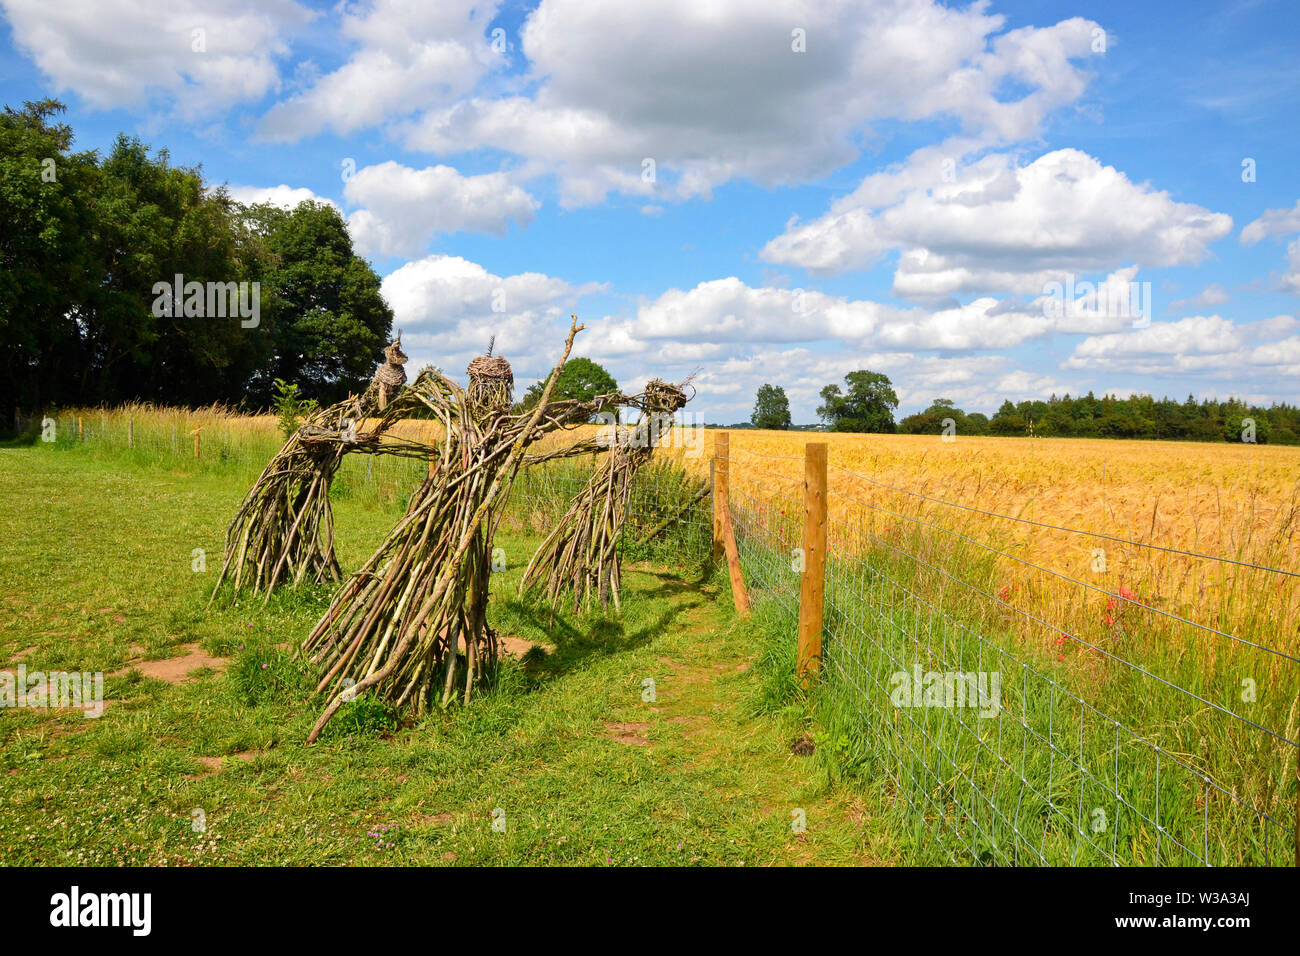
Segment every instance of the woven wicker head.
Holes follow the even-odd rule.
[[[683,389],[676,385],[655,379],[648,382],[644,390],[646,407],[654,411],[663,412],[674,412],[684,407],[687,402],[687,397]]]
[[[513,374],[509,362],[502,356],[479,356],[470,361],[468,369],[470,383],[469,394],[470,399],[478,404],[492,408],[507,408],[513,400]]]
[[[399,330],[397,338],[389,345],[385,349],[385,355],[387,364],[395,366],[403,365],[408,361],[408,357],[401,347],[401,334]]]

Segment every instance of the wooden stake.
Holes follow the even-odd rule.
[[[194,435],[194,457],[196,460],[200,458],[200,427],[195,428]]]
[[[724,543],[734,603],[738,613],[743,617],[748,617],[750,613],[750,604],[745,587],[731,519],[729,511],[724,511],[723,518]]]
[[[729,502],[729,433],[722,431],[715,435],[712,469],[713,501],[713,557],[715,561],[721,558],[725,552],[725,534],[723,517],[728,514]]]
[[[77,422],[77,433],[79,441],[84,441],[83,424],[83,419],[79,415],[76,420]]]
[[[822,639],[827,531],[827,445],[823,443],[809,443],[805,452],[805,513],[803,535],[804,570],[801,581],[797,663],[797,674],[804,681],[820,672],[822,652]]]
[[[133,448],[133,418],[128,419],[128,448]]]

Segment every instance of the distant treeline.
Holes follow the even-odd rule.
[[[1083,397],[1051,396],[1047,401],[1004,402],[992,419],[980,413],[965,413],[948,400],[938,399],[927,410],[902,418],[897,431],[912,434],[943,434],[946,419],[951,419],[956,434],[979,435],[1110,438],[1271,443],[1276,444],[1300,444],[1300,407],[1281,403],[1264,408],[1234,399],[1198,401],[1191,395],[1184,401],[1140,395],[1124,398],[1108,395],[1099,398],[1090,392]]]
[[[927,409],[894,422],[898,398],[887,375],[860,369],[845,376],[845,389],[832,383],[821,390],[822,405],[817,409],[826,430],[841,432],[1107,438],[1300,444],[1300,407],[1278,402],[1266,408],[1231,398],[1224,400],[1187,398],[1186,402],[1135,394],[1123,399],[1109,394],[1099,398],[1091,392],[1079,398],[1052,395],[1048,400],[1005,402],[991,418],[980,412],[966,413],[950,399],[938,398]],[[782,387],[765,383],[758,392],[750,424],[729,426],[785,430],[808,430],[791,424],[788,399]]]
[[[235,203],[223,188],[208,188],[199,169],[171,166],[166,149],[153,152],[138,140],[120,134],[107,154],[72,150],[73,130],[56,120],[64,105],[49,99],[0,114],[0,431],[14,422],[15,412],[36,413],[56,406],[112,404],[135,400],[193,407],[217,402],[261,409],[270,404],[276,378],[301,385],[304,394],[327,404],[363,384],[382,357],[393,315],[379,294],[380,279],[367,262],[356,256],[343,219],[332,205],[305,202],[292,211]]]

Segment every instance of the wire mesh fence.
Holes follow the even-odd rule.
[[[846,760],[896,808],[913,843],[913,861],[1007,865],[1276,865],[1294,862],[1297,802],[1298,616],[1296,573],[1241,556],[1223,557],[998,512],[881,482],[831,463],[827,506],[822,717],[836,731]],[[791,629],[798,617],[804,496],[802,460],[733,449],[729,469],[732,521],[750,594],[772,600]]]

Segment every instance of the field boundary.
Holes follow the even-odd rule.
[[[717,498],[729,512],[714,530],[733,528],[749,597],[774,605],[782,635],[798,648],[797,672],[806,679],[821,671],[819,694],[824,720],[849,732],[846,759],[898,809],[920,862],[1008,865],[1299,865],[1296,704],[1300,658],[1263,640],[1200,620],[1155,593],[1145,598],[1107,572],[1106,553],[1142,553],[1147,561],[1212,567],[1197,580],[1252,581],[1295,591],[1300,575],[1281,568],[990,511],[882,482],[829,462],[837,486],[827,490],[827,446],[810,441],[804,457],[765,455],[731,446],[723,432],[716,446],[713,473],[728,485]],[[1037,533],[1088,539],[1094,556],[1091,581],[1036,562],[1005,532],[1001,541],[951,517],[958,514]],[[1032,595],[998,583],[1009,564],[1038,579]],[[1187,649],[1181,662],[1141,646],[1148,636]],[[1103,613],[1099,627],[1078,618],[1078,610],[1099,607]],[[1215,662],[1210,675],[1195,674],[1204,661]]]

